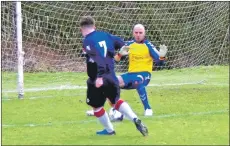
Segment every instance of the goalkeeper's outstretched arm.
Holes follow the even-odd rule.
[[[160,50],[158,51],[155,47],[154,45],[153,45],[149,42],[147,46],[148,46],[150,55],[151,55],[154,60],[159,66],[164,64],[166,53],[167,55],[167,50],[168,50],[166,45],[161,45],[159,46]]]

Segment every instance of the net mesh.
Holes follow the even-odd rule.
[[[168,47],[167,61],[164,67],[165,69],[184,68],[197,66],[218,65],[223,65],[228,64],[229,60],[229,2],[169,2],[123,2],[119,1],[113,2],[57,2],[28,2],[22,1],[22,24],[24,59],[24,70],[25,74],[43,72],[47,75],[49,73],[54,73],[58,76],[51,77],[49,81],[45,80],[43,84],[58,82],[62,83],[66,76],[61,72],[81,72],[85,74],[86,68],[85,59],[81,56],[82,52],[82,37],[79,30],[79,20],[81,16],[90,15],[95,18],[97,29],[105,31],[124,38],[127,41],[132,39],[132,28],[135,24],[139,23],[143,24],[146,28],[147,39],[151,41],[157,48],[161,44],[165,43]],[[3,76],[17,71],[17,51],[14,44],[14,11],[13,2],[1,2],[1,18],[2,22],[1,29],[2,66]],[[123,72],[127,71],[129,59],[125,58],[116,64],[116,72]],[[81,80],[87,79],[86,75]],[[68,73],[67,78],[71,80]],[[159,69],[154,66],[154,70]]]

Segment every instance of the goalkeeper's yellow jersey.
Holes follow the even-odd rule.
[[[155,46],[151,44],[148,40],[144,40],[143,43],[138,43],[133,40],[131,41],[130,41],[125,45],[129,46],[129,65],[128,72],[144,72],[146,71],[151,73],[152,72],[153,64],[153,60],[155,61],[159,61],[159,58],[158,51],[155,47]]]

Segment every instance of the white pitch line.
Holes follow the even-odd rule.
[[[25,92],[36,92],[41,91],[56,90],[66,90],[71,89],[69,90],[74,89],[85,89],[88,87],[84,86],[77,86],[71,85],[73,86],[67,85],[62,85],[60,86],[53,87],[49,87],[43,88],[45,87],[39,88],[34,88],[24,89]],[[19,91],[16,90],[4,90],[1,92],[6,93],[14,93]]]
[[[28,92],[36,92],[40,91],[57,90],[63,90],[80,89],[85,89],[88,87],[84,86],[75,86],[67,85],[63,85],[61,86],[45,88],[34,88],[26,89],[23,91]],[[229,84],[219,83],[212,84],[208,84],[204,83],[206,81],[204,80],[200,80],[202,81],[194,82],[182,83],[166,84],[150,84],[146,87],[151,87],[156,86],[160,87],[161,86],[175,86],[192,85],[198,85],[198,84],[202,85],[206,85],[223,86],[229,86]],[[38,96],[40,97],[31,97],[26,99],[32,99],[30,100],[35,99],[44,98],[49,97],[47,98],[55,97],[57,96],[40,96],[42,97]],[[6,91],[2,91],[2,93],[15,93],[18,91],[14,90],[4,90]],[[13,100],[13,98],[2,98],[2,101],[8,101]],[[75,95],[71,95],[71,96],[75,97],[73,96],[83,95],[79,93],[79,94]]]
[[[27,97],[24,99],[34,100],[44,98],[53,98],[58,96],[56,95],[51,95],[49,96],[37,96]],[[64,97],[71,97],[75,98],[76,96],[76,98],[83,95],[85,96],[87,94],[85,92],[81,92],[77,94],[72,94],[67,96],[66,94]],[[5,101],[18,100],[18,98],[3,98],[2,101]]]
[[[184,114],[165,114],[153,116],[154,117],[139,116],[140,118],[149,119],[157,119],[179,117],[192,116],[209,115],[219,114],[228,113],[229,111],[229,109],[225,109],[227,110],[208,111],[206,112],[192,112]],[[12,124],[2,124],[2,127],[6,128],[9,127],[30,127],[47,126],[63,125],[72,124],[83,124],[88,123],[97,122],[99,121],[95,118],[96,119],[89,120],[73,121],[53,122],[55,123],[49,122],[50,123],[39,124],[31,123],[22,125]]]
[[[36,92],[41,91],[56,90],[61,90],[65,89],[63,90],[72,89],[85,89],[88,87],[84,86],[80,86],[76,85],[78,86],[74,85],[76,86],[72,85],[73,86],[69,85],[60,85],[62,86],[50,87],[34,88],[24,89],[25,92]],[[19,91],[16,90],[4,90],[1,92],[6,93],[14,93]]]
[[[65,90],[82,89],[87,89],[87,87],[86,86],[72,85],[60,85],[62,86],[51,87],[43,88],[45,87],[39,88],[34,88],[24,89],[24,92],[37,92],[41,91],[56,90]],[[223,84],[219,83],[221,84],[212,83],[208,84],[204,83],[205,82],[203,79],[202,81],[194,82],[183,83],[179,83],[163,84],[150,84],[146,87],[150,86],[148,87],[157,86],[175,86],[192,85],[198,85],[196,84],[206,85],[223,86],[229,86],[229,84]],[[3,90],[2,93],[16,93],[19,91],[15,90]]]

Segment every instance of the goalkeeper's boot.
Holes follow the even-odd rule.
[[[111,108],[109,114],[109,115],[111,122],[119,122],[123,120],[124,116],[123,114],[122,114],[114,108]]]
[[[140,119],[136,118],[133,119],[133,120],[136,126],[137,130],[139,130],[143,136],[147,136],[148,134],[148,130],[146,126],[142,123]]]
[[[88,110],[87,112],[86,110],[86,115],[90,116],[94,116],[94,111],[92,110]]]
[[[110,119],[112,123],[113,122],[119,122],[123,121],[124,116],[123,113],[120,117],[116,118],[112,118]]]
[[[104,130],[98,131],[95,133],[98,135],[116,135],[115,131],[109,132],[105,129]]]
[[[145,116],[152,116],[153,114],[153,113],[152,109],[146,109],[144,115]]]

